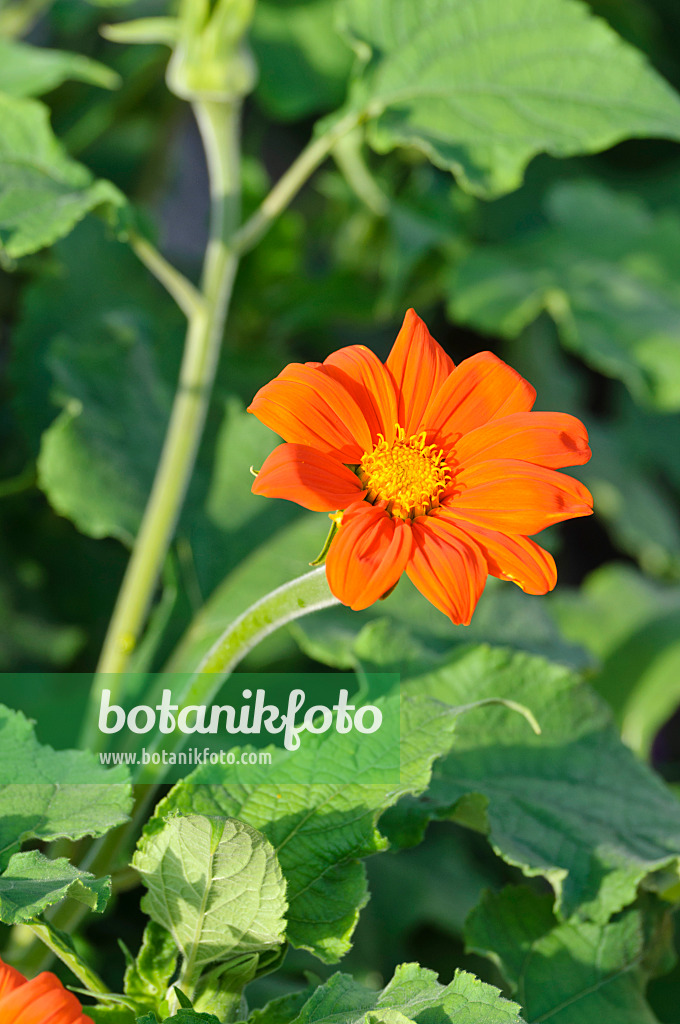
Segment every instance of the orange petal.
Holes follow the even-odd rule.
[[[356,610],[364,609],[379,599],[397,583],[406,566],[412,546],[411,524],[397,518],[392,518],[381,508],[362,502],[355,505],[345,512],[340,528],[330,547],[326,563],[327,579],[332,593],[344,604]]]
[[[574,517],[589,516],[592,512],[592,498],[586,487],[574,478],[551,469],[516,460],[500,459],[474,463],[458,471],[450,489],[441,497],[442,505],[449,509],[456,519],[472,522],[484,528],[512,534],[532,535],[552,524]]]
[[[0,959],[0,1003],[3,996],[26,983],[26,978],[18,971]]]
[[[436,516],[423,516],[413,520],[413,548],[406,573],[419,591],[436,607],[451,619],[454,624],[469,624],[487,578],[487,566],[482,554],[467,534],[450,522]]]
[[[371,433],[365,417],[355,399],[339,381],[335,380],[318,367],[292,362],[272,381],[258,391],[248,410],[287,441],[313,447],[327,454],[339,455],[344,463],[358,463],[366,450],[371,448]]]
[[[3,1024],[92,1024],[91,1019],[83,1015],[81,1006],[75,996],[67,992],[59,980],[51,973],[44,972],[2,998],[0,1005],[0,1019]]]
[[[544,595],[553,589],[557,580],[557,572],[553,556],[528,537],[514,535],[510,536],[494,531],[488,530],[460,520],[452,520],[446,511],[441,510],[441,519],[452,522],[472,539],[481,551],[487,563],[488,573],[500,579],[515,582],[524,592],[535,595]]]
[[[407,437],[415,433],[430,400],[454,369],[454,363],[439,344],[433,339],[424,323],[413,309],[408,309],[403,324],[387,360],[386,365],[394,380],[398,396],[398,422],[405,430]]]
[[[338,460],[309,446],[297,444],[282,444],[269,455],[258,474],[252,487],[253,493],[268,497],[281,498],[293,501],[312,511],[331,511],[344,508],[365,494],[356,475]]]
[[[586,428],[580,420],[571,415],[553,412],[518,412],[492,421],[465,434],[454,446],[454,457],[462,467],[473,462],[507,458],[525,461],[553,468],[557,468],[586,463],[591,456]]]
[[[461,362],[433,396],[431,402],[418,426],[445,448],[450,447],[463,435],[488,422],[518,412],[528,412],[532,407],[536,394],[535,389],[516,371],[490,352],[480,352]]]
[[[389,444],[394,438],[394,430],[398,415],[396,394],[394,382],[390,374],[375,354],[363,345],[356,345],[343,348],[331,354],[324,362],[323,369],[342,384],[355,399],[365,416],[375,444],[380,433]]]

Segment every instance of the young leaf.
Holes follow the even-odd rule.
[[[483,983],[468,972],[457,970],[452,982],[447,987],[437,982],[437,974],[412,963],[397,966],[394,977],[381,992],[365,988],[348,975],[336,974],[316,990],[294,1019],[294,1024],[312,1024],[331,1019],[338,1024],[354,1024],[375,1022],[381,1024],[403,1024],[407,1021],[423,1024],[433,1021],[444,1020],[454,1024],[522,1024],[517,1004],[503,998],[497,989]]]
[[[565,917],[577,912],[602,922],[634,900],[639,884],[663,868],[677,869],[680,849],[680,805],[661,780],[623,745],[606,706],[592,690],[566,669],[523,654],[482,648],[456,654],[437,670],[416,675],[403,684],[406,693],[424,694],[451,703],[493,695],[510,697],[531,708],[542,727],[541,736],[532,735],[516,717],[499,708],[482,709],[461,720],[452,752],[436,764],[426,803],[404,802],[380,823],[394,842],[408,844],[421,838],[423,824],[431,817],[451,818],[485,833],[498,854],[530,875],[543,874],[555,889],[557,908]]]
[[[244,953],[260,954],[284,943],[285,886],[275,853],[267,839],[244,822],[190,815],[167,818],[160,830],[143,837],[132,863],[140,873],[148,891],[141,904],[145,912],[172,935],[184,959],[182,975],[194,983],[202,968]]]
[[[375,119],[369,125],[368,139],[380,153],[407,144],[422,150],[436,165],[453,171],[464,189],[489,198],[519,187],[526,164],[540,151],[560,156],[599,151],[627,137],[652,136],[680,139],[680,99],[638,51],[623,41],[604,21],[593,17],[585,4],[572,0],[471,0],[465,4],[457,0],[341,0],[341,24],[365,66],[351,102]]]
[[[111,89],[116,88],[121,82],[118,74],[104,65],[79,54],[33,46],[12,40],[0,39],[0,92],[17,97],[35,97],[50,91],[66,81],[76,80]]]
[[[608,924],[601,925],[573,920],[560,925],[553,916],[549,898],[522,887],[515,887],[497,894],[487,893],[466,923],[466,942],[472,950],[491,957],[498,965],[520,1001],[528,1020],[555,1020],[562,1024],[599,1024],[615,1020],[617,1024],[657,1024],[657,1020],[646,1001],[643,993],[650,974],[667,971],[673,965],[672,928],[667,911],[655,911],[646,916],[642,909],[632,909]]]
[[[49,840],[59,838],[79,839],[85,836],[99,836],[127,820],[127,812],[131,804],[131,795],[126,768],[104,769],[93,755],[79,751],[57,751],[38,743],[32,725],[21,713],[12,711],[0,705],[0,868],[8,855],[25,839]]]
[[[310,950],[326,962],[336,961],[348,950],[360,910],[368,898],[364,869],[360,859],[385,849],[387,844],[376,825],[380,815],[406,793],[420,794],[428,785],[433,761],[451,748],[454,729],[462,708],[449,707],[437,701],[413,697],[402,702],[400,720],[401,760],[399,780],[393,776],[394,751],[381,746],[382,731],[375,734],[371,744],[357,742],[354,734],[340,735],[336,732],[306,737],[302,748],[295,752],[273,751],[277,784],[241,783],[238,763],[224,768],[223,785],[202,783],[207,771],[199,767],[183,783],[179,783],[157,809],[158,820],[150,825],[151,832],[168,812],[236,816],[266,834],[277,854],[288,886],[287,938],[293,945]],[[336,782],[338,762],[353,764],[353,782]],[[209,777],[214,780],[214,767]]]
[[[13,259],[35,252],[69,233],[76,223],[95,208],[103,207],[113,214],[127,202],[121,192],[108,181],[96,180],[87,169],[67,156],[51,130],[47,108],[35,100],[13,97],[0,93],[0,121],[2,128],[0,139],[0,254]]]
[[[141,1006],[146,1005],[153,1009],[159,1009],[165,1000],[170,980],[175,971],[178,955],[177,945],[169,932],[152,920],[148,922],[144,932],[141,946],[136,958],[132,961],[130,954],[126,954],[129,960],[125,974],[124,985],[125,994]]]
[[[455,319],[484,331],[514,338],[545,309],[555,321],[563,344],[600,372],[623,381],[637,400],[664,410],[680,409],[680,295],[678,251],[680,247],[680,221],[673,212],[652,212],[635,196],[617,193],[600,183],[583,181],[558,184],[547,196],[545,211],[548,224],[522,237],[472,250],[452,274],[450,308]]]
[[[77,900],[99,914],[104,911],[111,892],[111,881],[109,877],[97,879],[91,874],[73,867],[67,859],[61,858],[51,860],[38,851],[14,853],[0,879],[0,921],[9,925],[18,924],[36,916],[48,907],[68,896]]]

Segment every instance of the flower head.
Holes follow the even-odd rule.
[[[0,1021],[4,1024],[93,1024],[91,1019],[83,1014],[82,1007],[74,995],[67,991],[54,974],[44,972],[29,981],[19,972],[5,963],[0,958]]]
[[[314,511],[343,512],[325,564],[330,589],[340,601],[359,611],[391,591],[404,571],[424,596],[456,623],[469,623],[488,574],[514,582],[529,594],[545,594],[556,585],[556,567],[551,555],[528,537],[551,524],[592,513],[592,496],[580,482],[555,470],[586,462],[591,456],[584,424],[569,414],[532,412],[535,389],[514,370],[490,352],[481,352],[455,366],[414,311],[409,310],[385,365],[365,346],[350,346],[333,353],[322,363],[291,364],[256,394],[249,410],[286,440],[266,460],[251,489],[257,494],[288,499]]]

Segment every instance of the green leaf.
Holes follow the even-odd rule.
[[[313,0],[277,2],[263,0],[256,5],[250,40],[258,66],[259,76],[255,96],[266,112],[279,120],[297,120],[334,109],[343,102],[353,59],[352,51],[334,29],[335,0]]]
[[[13,568],[5,563],[3,567],[3,578],[0,582],[0,671],[7,672],[33,669],[39,666],[63,666],[69,664],[82,647],[85,639],[81,627],[47,620],[39,603],[36,609],[26,609],[24,588],[19,579],[12,587]]]
[[[438,669],[419,675],[412,672],[402,689],[454,704],[490,696],[509,697],[531,709],[541,726],[541,736],[530,734],[524,723],[501,708],[484,708],[460,720],[453,751],[435,765],[426,803],[404,801],[380,823],[393,843],[404,845],[418,841],[428,818],[450,818],[485,833],[498,855],[530,875],[543,874],[555,889],[557,910],[566,917],[576,912],[602,922],[633,901],[640,883],[654,884],[654,875],[667,869],[677,873],[680,850],[680,804],[658,777],[621,742],[606,706],[592,690],[566,669],[520,653],[481,648],[456,653]]]
[[[680,220],[674,212],[652,212],[635,196],[617,193],[600,183],[582,181],[557,184],[548,194],[545,206],[546,225],[522,237],[473,249],[453,273],[450,288],[450,312],[459,321],[491,334],[514,338],[545,309],[555,320],[562,342],[596,370],[623,381],[637,400],[664,410],[680,409],[680,259]]]
[[[394,977],[381,992],[363,987],[349,975],[335,974],[312,995],[294,1020],[294,1024],[315,1024],[322,1021],[332,1020],[338,1024],[369,1024],[373,1021],[383,1024],[404,1024],[405,1020],[423,1024],[444,1020],[454,1024],[521,1024],[518,1005],[503,998],[497,989],[480,981],[468,972],[457,970],[452,982],[445,986],[437,982],[437,974],[411,962],[397,967]]]
[[[364,868],[359,859],[384,850],[387,844],[377,825],[380,815],[403,795],[420,793],[428,786],[433,760],[450,749],[454,728],[462,710],[426,699],[412,698],[403,702],[400,715],[401,764],[398,782],[394,776],[394,751],[383,747],[391,742],[384,729],[374,735],[372,744],[359,743],[355,734],[341,735],[335,732],[308,738],[302,748],[294,752],[273,750],[272,772],[276,774],[277,783],[257,785],[240,781],[238,763],[224,768],[224,785],[214,785],[215,768],[211,766],[211,785],[203,781],[206,771],[200,767],[175,787],[158,808],[152,831],[169,811],[238,817],[266,835],[276,852],[288,887],[287,939],[296,947],[308,949],[327,962],[337,961],[349,948],[359,912],[368,899]],[[353,764],[353,782],[335,782],[338,762]],[[309,778],[326,779],[325,783],[309,784]]]
[[[586,418],[593,455],[586,465],[572,468],[570,472],[584,482],[593,493],[595,513],[600,517],[618,548],[636,559],[644,570],[655,575],[680,579],[680,520],[677,509],[677,503],[654,471],[650,458],[636,459],[615,425],[601,425]]]
[[[60,901],[67,896],[77,900],[98,913],[103,912],[111,894],[111,882],[109,877],[97,879],[91,874],[77,869],[65,858],[50,860],[38,851],[14,853],[0,879],[0,921],[9,925],[20,923],[38,915],[48,907]]]
[[[623,564],[609,564],[598,569],[589,576],[578,591],[556,593],[551,600],[550,609],[565,636],[584,645],[601,660],[601,666],[592,683],[614,710],[625,741],[646,759],[657,731],[672,715],[680,702],[680,586],[662,584],[645,577],[631,566]]]
[[[261,954],[282,944],[286,906],[285,887],[275,853],[267,839],[245,822],[192,815],[167,818],[160,830],[143,837],[132,861],[148,891],[141,904],[145,912],[172,935],[184,959],[183,975],[195,982],[202,968],[244,953]]]
[[[50,91],[66,81],[76,80],[111,89],[116,88],[121,82],[119,75],[104,65],[79,54],[33,46],[12,40],[0,39],[0,92],[17,97],[34,97]]]
[[[143,1018],[135,1018],[133,1011],[121,1006],[87,1006],[87,1015],[93,1020],[94,1024],[135,1024],[135,1019],[140,1020]]]
[[[562,157],[605,149],[625,138],[647,136],[680,139],[680,99],[637,50],[627,44],[603,21],[592,16],[586,6],[573,0],[508,0],[500,6],[497,0],[431,0],[415,5],[409,0],[343,0],[340,6],[341,23],[365,67],[355,87],[353,104],[373,117],[368,138],[380,153],[405,144],[421,149],[437,166],[454,171],[464,189],[488,197],[508,192],[520,185],[526,164],[540,151]]]
[[[125,993],[141,1006],[147,1005],[162,1012],[161,1007],[165,1006],[166,995],[171,978],[174,974],[178,957],[178,950],[174,939],[168,931],[152,920],[148,922],[144,931],[141,947],[135,959],[129,962],[125,973],[124,986]]]
[[[336,668],[352,669],[361,660],[379,664],[383,658],[403,672],[405,663],[435,663],[454,646],[484,643],[516,647],[580,669],[592,663],[582,647],[566,642],[553,625],[547,609],[540,598],[532,598],[512,586],[489,579],[470,626],[454,626],[444,615],[433,615],[431,606],[407,579],[403,578],[393,593],[385,600],[360,613],[342,606],[325,610],[295,623],[289,628],[303,649],[310,657]]]
[[[574,921],[559,924],[552,914],[549,897],[518,887],[509,888],[498,894],[487,893],[466,923],[467,946],[495,960],[521,1002],[528,1021],[549,1020],[559,1024],[598,1024],[615,1020],[617,1024],[657,1024],[657,1019],[645,1000],[644,991],[650,972],[655,974],[659,965],[665,971],[672,965],[672,925],[667,912],[656,914],[651,926],[641,909],[631,910],[605,925]],[[656,944],[667,949],[666,962],[660,965],[646,961],[646,957],[658,958],[659,951],[648,948]]]
[[[21,714],[0,706],[0,867],[7,854],[27,839],[50,840],[60,838],[78,839],[84,836],[99,836],[127,820],[131,797],[127,771],[123,768],[103,769],[94,755],[76,750],[58,751],[38,743],[31,723]]]
[[[180,1009],[177,1013],[169,1017],[164,1018],[164,1024],[171,1024],[172,1021],[176,1024],[192,1024],[193,1021],[197,1024],[221,1024],[220,1019],[214,1015],[209,1013],[201,1013],[191,1009]]]
[[[51,131],[47,108],[35,100],[12,97],[0,93],[0,122],[3,128],[0,138],[0,254],[13,259],[35,252],[67,234],[90,211],[102,206],[111,214],[126,205],[125,197],[108,181],[96,180],[86,168],[68,157]]]

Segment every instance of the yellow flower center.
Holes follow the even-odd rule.
[[[389,445],[380,434],[380,439],[371,452],[365,452],[357,471],[362,486],[369,491],[365,499],[372,503],[386,502],[387,512],[403,519],[413,518],[426,513],[439,504],[439,496],[451,481],[451,473],[441,450],[433,444],[425,445],[425,432],[406,438],[404,429],[397,425],[395,439]]]

